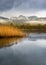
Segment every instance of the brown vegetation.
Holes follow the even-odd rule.
[[[0,25],[0,37],[6,37],[10,36],[8,37],[12,36],[10,37],[15,36],[19,36],[17,37],[21,36],[23,37],[24,35],[25,37],[25,33],[24,33],[20,30],[19,29],[9,25]]]

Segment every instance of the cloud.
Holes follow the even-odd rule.
[[[14,4],[14,0],[0,0],[0,11],[4,11],[8,10],[12,8]]]
[[[37,10],[46,9],[46,0],[0,0],[0,11],[3,11],[8,10],[12,8],[15,8],[15,10],[26,11],[27,11],[31,10],[29,11],[33,10]]]
[[[46,0],[18,0],[20,1],[17,0],[15,3],[15,8],[22,11],[30,11],[28,10],[32,11],[35,10],[36,11],[46,9]]]
[[[40,14],[40,16],[44,16],[42,14],[44,14],[46,16],[44,12],[44,10],[46,12],[46,0],[0,0],[0,15],[4,16],[3,15],[9,16],[9,17],[13,15],[23,14],[22,15],[37,15],[38,14],[39,15]],[[43,13],[41,13],[41,10]],[[39,13],[40,12],[40,13]]]

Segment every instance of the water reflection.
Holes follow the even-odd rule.
[[[46,34],[44,33],[38,33],[40,34],[37,33],[33,34],[35,33],[31,33],[28,37],[29,40],[34,40],[34,41],[38,39],[46,39]]]
[[[23,39],[21,38],[16,37],[18,38],[14,37],[11,37],[13,38],[0,38],[0,49],[1,47],[10,46],[14,44],[14,43],[17,44],[18,42],[19,41]]]
[[[15,45],[9,47],[3,48],[0,49],[0,65],[46,65],[46,38],[43,38],[43,36],[44,35],[46,36],[46,34],[45,34],[41,34],[39,35],[37,35],[37,38],[33,38],[33,39],[37,39],[36,40],[32,40],[32,38],[29,38],[31,39],[29,40],[27,36],[27,38],[23,38],[23,40],[19,42],[18,43],[17,45],[13,44]],[[40,35],[42,36],[41,40],[39,36],[41,36]],[[32,36],[31,37],[32,37],[35,36],[36,37],[35,35],[35,34]]]

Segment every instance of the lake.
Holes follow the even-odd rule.
[[[36,33],[32,33],[30,34],[29,35],[29,36],[25,38],[19,39],[17,39],[17,45],[16,43],[16,39],[15,38],[5,39],[0,39],[0,43],[8,43],[13,44],[14,42],[14,45],[8,47],[4,47],[0,48],[0,65],[46,65],[46,34],[44,33],[39,33],[41,34]],[[7,40],[7,41],[6,42],[6,40]]]

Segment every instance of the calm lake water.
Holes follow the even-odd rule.
[[[17,41],[17,44],[15,44],[16,42],[15,38],[14,40],[13,39],[9,39],[10,41],[12,41],[12,42],[9,43],[14,43],[14,45],[11,46],[10,47],[3,47],[3,48],[0,48],[0,65],[46,65],[46,34],[42,33],[41,34],[37,34],[37,33],[36,34],[33,33],[33,34],[32,33],[26,38],[21,39],[21,41]],[[5,41],[8,40],[8,39],[5,39]],[[6,43],[8,43],[7,41]],[[1,41],[2,39],[0,41]],[[13,42],[13,41],[15,41]],[[12,41],[13,40],[13,41]],[[1,42],[2,43],[2,42]],[[5,43],[5,42],[4,43]]]

